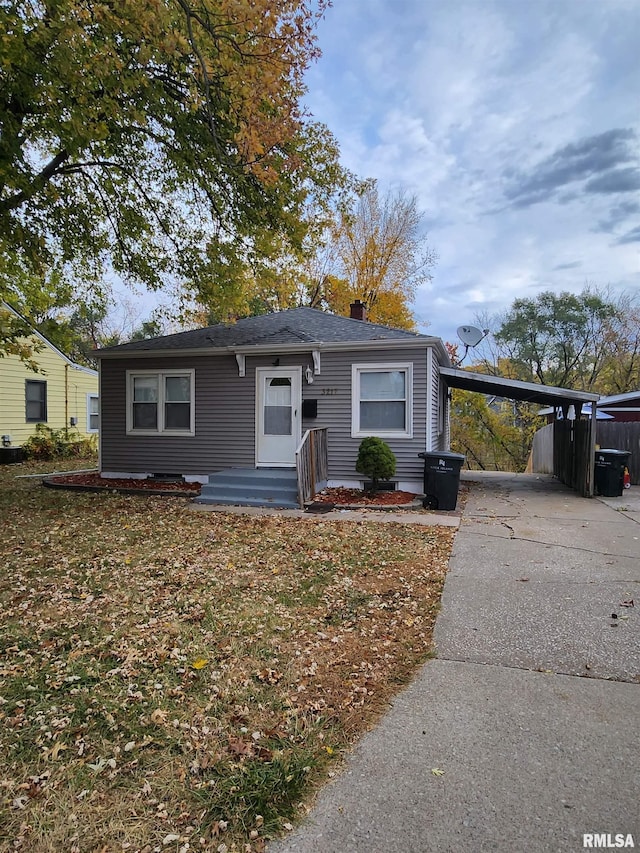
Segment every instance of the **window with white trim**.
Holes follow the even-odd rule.
[[[98,433],[99,429],[99,398],[97,394],[88,393],[87,396],[87,425],[86,429],[87,433]]]
[[[127,434],[158,434],[195,435],[195,370],[168,370],[159,372],[127,371]]]
[[[352,437],[361,437],[370,436],[408,438],[412,437],[412,364],[385,364],[352,365]]]

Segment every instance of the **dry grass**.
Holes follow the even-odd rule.
[[[192,512],[184,499],[49,491],[33,480],[15,480],[28,466],[0,468],[0,505],[2,516],[0,599],[3,616],[0,643],[0,850],[36,851],[261,851],[267,838],[283,831],[347,746],[374,721],[395,691],[429,655],[432,631],[453,536],[451,529]]]

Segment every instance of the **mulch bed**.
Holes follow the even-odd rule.
[[[58,475],[46,477],[44,481],[46,485],[97,490],[109,490],[170,493],[182,493],[196,495],[201,491],[201,484],[178,481],[166,480],[122,478],[103,478],[96,472],[90,473]]]
[[[381,491],[374,493],[362,490],[349,488],[327,488],[314,496],[314,503],[330,503],[336,505],[363,505],[392,506],[410,504],[417,498],[416,494],[405,491]]]
[[[119,491],[136,493],[198,495],[202,487],[201,483],[185,483],[179,480],[139,480],[121,477],[115,479],[100,476],[98,471],[78,474],[54,474],[43,479],[44,485],[60,488],[78,489],[84,491]],[[335,506],[374,506],[395,507],[413,503],[418,496],[412,492],[392,491],[369,492],[358,489],[333,488],[325,489],[314,496],[313,502],[316,506],[320,504],[331,504]]]
[[[124,478],[103,478],[96,472],[69,474],[48,476],[44,479],[45,485],[64,488],[77,488],[83,490],[114,490],[132,492],[196,495],[201,491],[201,483],[189,483],[180,481]],[[411,504],[419,497],[414,493],[403,491],[381,491],[374,493],[367,491],[349,488],[328,488],[314,496],[314,504],[324,503],[339,506],[347,506],[360,505],[390,507]]]

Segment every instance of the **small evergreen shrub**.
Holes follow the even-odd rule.
[[[88,436],[82,436],[77,430],[69,429],[63,429],[55,430],[44,424],[36,424],[36,431],[22,446],[25,459],[48,460],[58,458],[83,457],[91,456],[97,454],[97,439],[96,435]]]
[[[369,436],[361,441],[356,464],[356,470],[372,480],[372,491],[377,491],[379,481],[388,479],[394,475],[396,468],[396,458],[388,444],[378,437]]]

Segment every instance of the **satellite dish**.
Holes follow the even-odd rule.
[[[479,344],[485,335],[482,331],[475,327],[471,326],[460,326],[457,330],[457,335],[466,347],[474,347]]]

